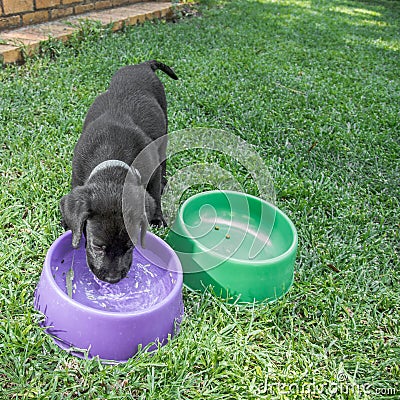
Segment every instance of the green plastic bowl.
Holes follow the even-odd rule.
[[[293,282],[294,269],[298,240],[295,226],[287,216],[275,206],[261,199],[244,193],[215,190],[201,193],[191,197],[182,204],[168,234],[166,241],[176,252],[181,262],[184,273],[184,284],[194,290],[204,290],[211,285],[215,294],[237,302],[273,301],[284,295],[290,288]]]

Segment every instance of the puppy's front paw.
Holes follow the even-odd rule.
[[[161,217],[157,217],[153,218],[150,222],[151,225],[155,227],[167,227],[168,225],[162,215]]]
[[[69,228],[64,219],[63,217],[60,222],[61,225],[66,231],[70,229]]]

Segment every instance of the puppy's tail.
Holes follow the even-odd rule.
[[[154,72],[155,71],[158,69],[162,70],[165,73],[173,79],[176,80],[178,80],[178,78],[174,71],[168,66],[162,63],[155,60],[150,60],[152,61],[148,61],[148,63]]]

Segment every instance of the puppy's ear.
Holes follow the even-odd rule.
[[[131,168],[131,173],[127,174],[126,179],[124,183],[122,203],[122,210],[125,226],[129,236],[134,246],[135,246],[140,242],[141,247],[145,248],[145,238],[148,226],[146,211],[147,205],[147,199],[148,195],[141,182],[142,181],[141,176],[138,170],[132,167]]]
[[[124,220],[127,231],[131,239],[133,244],[136,246],[139,242],[142,248],[145,248],[145,237],[147,232],[148,226],[148,222],[144,202],[145,193],[143,188],[136,187],[135,194],[141,193],[139,196],[132,196],[130,200],[134,199],[133,204],[130,204],[130,207],[127,207],[128,203],[129,202],[125,202],[124,212]]]
[[[72,230],[72,245],[74,248],[78,248],[82,233],[84,224],[91,214],[90,205],[90,191],[87,187],[79,186],[75,188],[68,194],[62,197],[60,201],[60,209],[66,226]]]
[[[142,220],[140,228],[141,227],[140,241],[141,245],[142,248],[145,248],[145,237],[147,232],[148,226],[148,224],[147,219],[146,214]]]

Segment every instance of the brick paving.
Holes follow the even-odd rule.
[[[73,32],[79,30],[79,21],[86,20],[99,21],[103,26],[111,24],[112,30],[118,30],[127,25],[133,25],[154,19],[168,17],[172,15],[173,11],[173,6],[171,2],[152,2],[141,2],[126,6],[100,11],[93,11],[77,16],[72,16],[56,21],[33,25],[11,30],[0,32],[0,63],[5,64],[10,63],[23,62],[24,54],[31,55],[39,48],[40,43],[51,38],[67,41]]]

